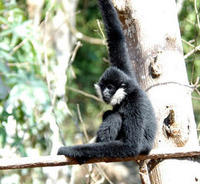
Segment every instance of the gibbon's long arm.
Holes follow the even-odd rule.
[[[111,141],[116,140],[122,125],[122,119],[120,114],[116,112],[109,110],[110,111],[106,111],[103,116],[103,121],[98,130],[97,135],[96,142],[107,142]]]
[[[88,160],[92,158],[116,158],[118,157],[123,158],[131,156],[135,156],[139,154],[137,151],[139,149],[134,147],[136,146],[124,143],[120,141],[111,141],[109,142],[100,142],[96,143],[88,144],[73,146],[65,147],[61,147],[58,152],[58,155],[64,155],[70,157],[76,158],[80,165],[81,164],[85,163]]]
[[[105,30],[106,32],[108,45],[109,55],[111,66],[114,66],[118,68],[127,74],[132,77],[134,77],[134,75],[129,57],[126,41],[121,25],[121,24],[116,11],[111,1],[112,0],[98,0],[99,5],[103,20],[105,26]]]

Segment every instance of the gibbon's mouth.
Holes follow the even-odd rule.
[[[103,92],[103,100],[107,103],[109,103],[111,99],[112,95],[110,94],[110,90],[107,88],[105,88]]]
[[[104,102],[108,104],[110,103],[110,97],[108,97],[104,96],[103,99]]]

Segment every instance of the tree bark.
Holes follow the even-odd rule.
[[[182,46],[178,22],[175,0],[166,0],[162,1],[158,0],[151,0],[147,1],[143,0],[113,0],[115,6],[118,11],[123,27],[126,38],[130,56],[139,82],[143,89],[146,90],[155,110],[158,126],[157,137],[155,143],[155,148],[163,149],[163,153],[167,150],[173,149],[175,147],[183,147],[190,148],[198,146],[198,142],[196,130],[196,126],[194,118],[191,97],[192,88],[189,86],[184,59]],[[148,167],[150,178],[152,184],[174,184],[176,183],[189,184],[197,183],[200,179],[200,164],[193,159],[186,158],[188,159],[166,159],[159,162],[151,161],[149,162]]]

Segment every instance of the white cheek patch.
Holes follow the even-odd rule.
[[[94,84],[94,86],[96,90],[97,94],[101,100],[103,99],[102,96],[101,89],[99,85],[98,84]]]
[[[127,94],[124,90],[123,88],[119,88],[112,97],[110,103],[112,106],[117,105],[115,104],[120,104],[123,99],[124,99]]]

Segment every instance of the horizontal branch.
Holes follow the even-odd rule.
[[[16,158],[18,157],[10,158],[4,158],[0,159],[0,170],[15,169],[21,169],[28,168],[57,166],[72,165],[78,164],[79,163],[75,160],[77,159],[67,157],[60,155],[57,155],[53,156],[46,156],[32,157],[28,157]],[[115,162],[143,160],[152,159],[156,160],[157,159],[165,159],[176,158],[189,157],[200,156],[200,148],[196,148],[196,149],[192,151],[184,148],[177,148],[172,151],[163,153],[163,150],[153,150],[151,154],[147,155],[141,155],[136,157],[118,158],[99,158],[101,159],[94,158],[89,160],[86,164],[101,162]]]

